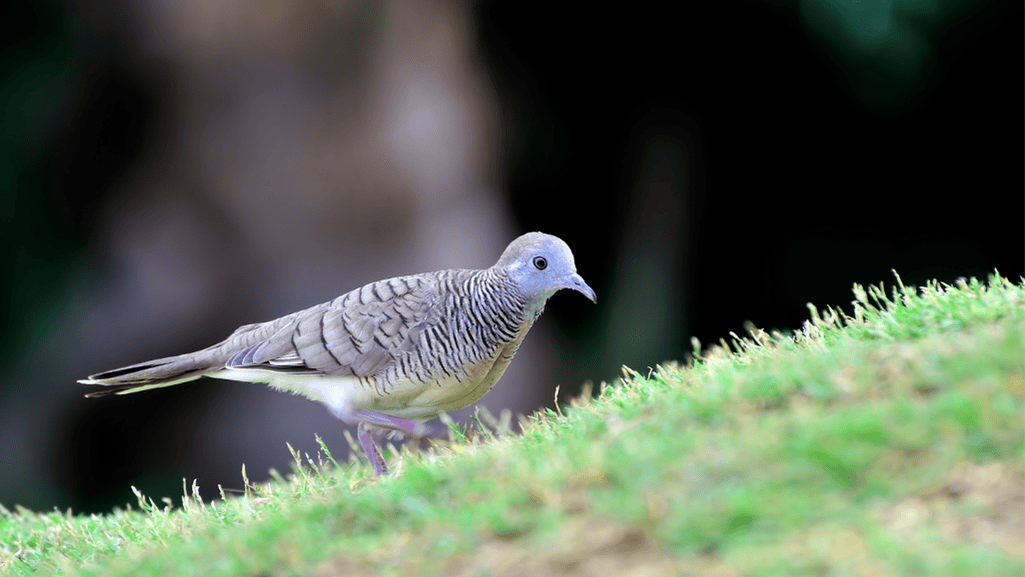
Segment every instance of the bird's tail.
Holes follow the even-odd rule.
[[[95,374],[77,382],[84,384],[101,386],[105,388],[84,395],[90,398],[101,397],[113,394],[121,395],[176,385],[196,379],[206,374],[217,371],[224,367],[224,360],[211,348],[202,351],[148,361]]]

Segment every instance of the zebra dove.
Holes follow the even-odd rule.
[[[387,474],[387,465],[370,434],[372,429],[384,428],[420,437],[429,432],[423,421],[476,402],[494,386],[509,364],[523,338],[542,311],[547,299],[562,288],[574,289],[596,303],[596,295],[577,272],[569,245],[556,237],[534,231],[512,241],[494,266],[481,270],[454,269],[377,281],[345,294],[333,300],[271,321],[242,326],[222,342],[196,352],[153,360],[92,375],[79,383],[107,387],[85,395],[89,397],[131,393],[188,382],[203,376],[267,384],[276,389],[302,395],[327,406],[341,420],[358,425],[357,436],[377,476]]]

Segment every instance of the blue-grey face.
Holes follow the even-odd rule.
[[[505,251],[496,266],[505,268],[518,283],[522,292],[533,301],[542,303],[558,290],[565,288],[577,291],[596,303],[596,294],[577,273],[573,255],[567,244],[557,237],[538,232],[532,232],[521,236],[513,241]]]

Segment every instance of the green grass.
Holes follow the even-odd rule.
[[[191,486],[177,508],[139,496],[139,508],[97,516],[0,510],[0,574],[123,575],[777,575],[1021,575],[1025,558],[1025,463],[1025,288],[994,275],[989,281],[895,288],[889,297],[882,287],[856,288],[853,317],[828,307],[823,313],[810,306],[811,320],[791,336],[746,327],[750,335],[700,351],[685,365],[665,365],[644,374],[624,368],[624,380],[529,419],[522,435],[457,432],[457,442],[434,451],[393,457],[393,476],[375,480],[360,463],[335,463],[329,454],[297,456],[292,474],[211,504],[190,497]]]

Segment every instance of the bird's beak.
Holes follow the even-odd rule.
[[[597,301],[595,291],[590,287],[587,284],[579,274],[574,273],[574,274],[570,276],[565,287],[579,292],[596,304]]]

